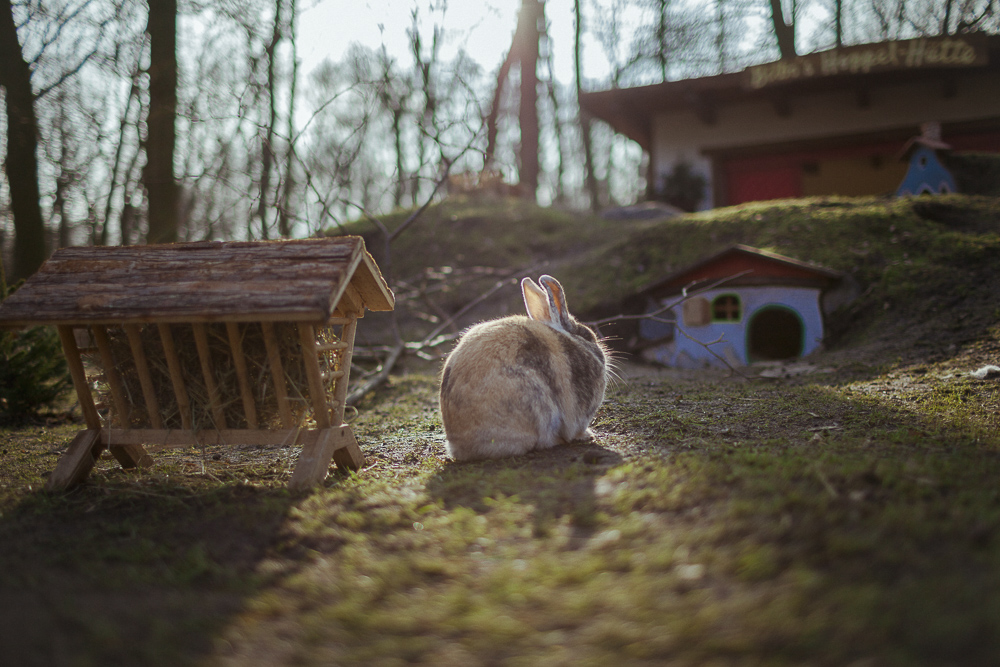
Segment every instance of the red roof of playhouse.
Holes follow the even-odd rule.
[[[678,293],[685,289],[704,289],[714,282],[724,281],[719,287],[752,286],[789,286],[825,289],[831,287],[843,279],[843,273],[774,253],[744,245],[735,245],[677,272],[643,290],[643,294],[656,298]]]

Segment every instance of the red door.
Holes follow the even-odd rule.
[[[737,164],[731,163],[726,166],[728,188],[726,205],[733,205],[749,201],[755,201],[798,197],[802,196],[801,168],[797,164],[791,165],[773,164],[773,160],[742,160]]]

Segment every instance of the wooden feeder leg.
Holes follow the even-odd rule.
[[[326,477],[332,458],[336,457],[338,452],[351,451],[349,458],[356,464],[347,466],[352,469],[359,469],[363,464],[364,460],[350,427],[345,425],[338,428],[321,429],[316,438],[305,445],[289,482],[289,488],[293,490],[303,490],[322,483]],[[345,466],[338,461],[339,466]]]
[[[60,459],[47,481],[45,489],[51,492],[65,490],[84,481],[91,471],[97,459],[105,446],[100,437],[101,431],[97,429],[89,429],[79,432],[69,446],[68,450]]]
[[[79,403],[88,429],[101,429],[101,420],[88,384],[85,371],[74,335],[72,326],[64,325],[58,327],[58,331]]]
[[[93,430],[101,435],[101,421],[88,386],[79,352],[71,327],[59,327],[62,340],[67,359],[74,358],[75,362],[69,364],[78,396],[88,427],[88,431]],[[114,366],[106,331],[104,327],[96,326],[93,331],[105,368],[105,374],[112,391],[112,402],[122,416],[123,422],[127,422],[127,415],[122,411],[125,403],[120,379]],[[110,451],[124,468],[145,467],[152,465],[153,460],[140,444],[110,445]],[[88,464],[73,463],[74,469],[70,472],[71,480],[67,485],[73,485],[85,479],[93,465],[93,460]],[[103,438],[99,447],[93,455],[94,460],[103,448],[109,444]],[[78,377],[82,379],[82,393]],[[57,472],[62,465],[61,461],[57,466]],[[63,333],[64,328],[69,333]]]
[[[347,344],[341,356],[341,369],[344,375],[337,380],[335,392],[334,424],[344,425],[344,414],[346,406],[346,399],[353,353],[353,349],[358,317],[352,316],[350,320],[343,328],[341,334],[341,342]],[[359,469],[365,465],[365,459],[352,433],[348,442],[342,447],[334,451],[333,459],[337,466],[343,469]],[[350,429],[345,426],[341,427],[347,429],[350,434]]]
[[[147,468],[153,466],[154,460],[148,453],[141,444],[128,443],[126,444],[117,444],[112,441],[110,437],[110,429],[102,429],[101,434],[102,444],[106,445],[111,453],[123,468],[128,469],[139,467]]]

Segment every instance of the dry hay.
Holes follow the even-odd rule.
[[[259,323],[239,324],[241,344],[257,413],[257,428],[281,428],[282,424],[262,329]],[[238,378],[224,323],[206,324],[213,377],[228,428],[250,428],[244,411]],[[192,326],[176,324],[170,328],[191,410],[192,424],[195,430],[221,428],[215,421],[203,375]],[[315,424],[298,331],[294,323],[279,322],[273,324],[285,376],[285,386],[296,427]],[[129,415],[110,414],[115,425],[137,428],[151,428],[137,367],[124,328],[108,328],[108,334],[116,369],[122,383],[129,409]],[[145,325],[140,327],[140,336],[150,373],[163,428],[182,428],[182,419],[157,325]],[[327,398],[332,397],[336,380],[327,376],[340,369],[344,351],[326,351],[318,356]],[[317,344],[338,342],[343,326],[317,328]],[[98,379],[98,394],[103,405],[114,406],[106,379],[103,373]]]

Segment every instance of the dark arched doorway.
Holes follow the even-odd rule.
[[[767,306],[756,311],[749,321],[747,332],[747,353],[749,362],[789,359],[800,356],[803,350],[804,328],[800,318],[793,310],[780,306]]]

